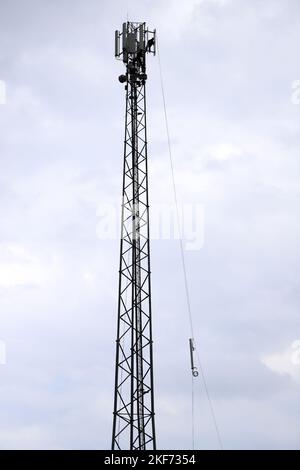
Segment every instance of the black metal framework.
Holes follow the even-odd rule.
[[[147,77],[146,72],[146,52],[155,52],[155,32],[146,31],[145,23],[132,23],[128,22],[123,24],[122,33],[116,32],[116,57],[122,57],[126,67],[126,74],[119,77],[120,83],[125,83],[126,102],[123,182],[120,254],[119,289],[114,402],[112,445],[113,450],[124,449],[137,450],[156,449],[154,411],[152,328],[150,269],[149,221],[147,150],[145,85]],[[122,51],[120,51],[119,42],[121,36],[123,41]]]

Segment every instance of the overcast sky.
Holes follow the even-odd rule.
[[[0,79],[6,84],[6,104],[0,104],[0,217],[0,339],[6,347],[6,365],[0,365],[0,449],[98,449],[110,447],[112,414],[117,302],[119,239],[101,240],[96,232],[103,203],[120,208],[124,103],[124,88],[117,80],[124,66],[114,58],[114,32],[124,20],[145,21],[158,32],[179,203],[201,205],[205,215],[203,249],[185,252],[197,343],[225,449],[253,448],[300,449],[300,358],[298,353],[300,336],[300,247],[300,104],[292,97],[294,81],[299,80],[300,6],[299,0],[153,0],[149,1],[59,0],[0,0]],[[154,240],[152,244],[152,272],[157,438],[159,448],[191,448],[191,380],[188,345],[189,331],[178,240]],[[150,198],[153,205],[174,202],[157,57],[148,58],[148,127],[150,179]],[[195,378],[196,448],[219,448],[202,381]]]

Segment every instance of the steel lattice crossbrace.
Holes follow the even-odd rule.
[[[126,74],[118,78],[122,83],[126,83],[126,107],[124,153],[122,210],[119,281],[118,322],[117,330],[115,386],[112,449],[156,449],[155,439],[153,383],[152,330],[151,305],[150,267],[148,183],[147,152],[145,84],[147,79],[145,55],[155,43],[155,32],[149,37],[150,32],[145,28],[145,23],[124,23],[122,33],[116,32],[116,57],[121,56],[126,66]],[[118,40],[123,35],[123,51],[120,53]]]

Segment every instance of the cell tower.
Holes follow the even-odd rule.
[[[112,449],[146,450],[156,448],[154,409],[152,334],[150,268],[148,177],[146,119],[146,103],[145,86],[147,78],[146,69],[146,53],[156,54],[155,31],[148,31],[145,23],[127,22],[123,24],[122,32],[115,31],[115,58],[122,60],[126,67],[126,74],[119,77],[119,81],[125,84],[126,99],[122,208],[120,256],[118,313],[116,351],[115,385],[112,440]]]

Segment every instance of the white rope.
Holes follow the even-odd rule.
[[[164,85],[160,55],[157,38],[156,37],[161,87],[162,96],[163,102],[165,123],[167,136],[169,157],[170,164],[175,205],[177,222],[178,225],[180,249],[183,272],[187,306],[190,330],[191,332],[191,337],[194,338],[194,329],[192,312],[190,299],[189,288],[184,251],[183,242],[183,237],[179,214],[178,202],[174,168],[171,144],[170,134],[169,130],[167,109],[165,96]],[[223,450],[223,445],[212,401],[209,392],[201,360],[196,347],[197,360],[205,390],[217,437],[220,448]],[[194,384],[192,381],[192,428],[193,450],[194,448]],[[195,380],[193,376],[191,380]]]
[[[192,382],[191,387],[191,411],[192,429],[192,450],[195,450],[195,420],[194,401],[194,378],[192,374],[191,378]]]

